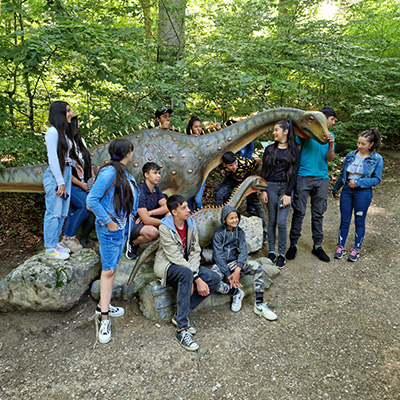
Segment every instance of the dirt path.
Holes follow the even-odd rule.
[[[113,320],[113,339],[110,344],[93,346],[95,339],[94,322],[90,321],[95,303],[88,297],[68,313],[1,313],[0,362],[0,399],[238,399],[324,399],[391,400],[400,399],[400,304],[399,287],[400,275],[399,260],[400,186],[398,175],[400,159],[386,156],[383,183],[375,189],[373,202],[367,220],[367,233],[360,261],[354,264],[340,259],[324,264],[312,256],[309,211],[307,215],[296,261],[289,262],[266,295],[272,308],[280,317],[275,323],[262,320],[251,311],[254,298],[246,298],[241,312],[233,314],[227,305],[193,313],[192,320],[198,331],[199,353],[187,353],[173,339],[174,328],[171,324],[156,324],[143,318],[136,304],[124,304],[127,312],[124,317]],[[325,222],[324,249],[334,252],[339,218],[338,204],[330,197]]]

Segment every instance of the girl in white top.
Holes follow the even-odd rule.
[[[69,151],[73,145],[68,137],[69,127],[73,113],[70,107],[66,102],[60,101],[51,103],[49,115],[49,121],[51,125],[45,136],[48,158],[49,167],[46,171],[43,178],[43,183],[45,191],[46,212],[44,218],[44,232],[45,256],[51,258],[64,260],[69,257],[69,249],[67,249],[58,242],[62,229],[64,221],[68,213],[71,188],[71,167],[72,163],[69,157]]]

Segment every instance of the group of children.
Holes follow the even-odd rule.
[[[126,258],[134,259],[139,245],[154,240],[159,236],[160,242],[154,265],[154,272],[163,285],[177,287],[177,311],[172,321],[176,326],[176,338],[185,349],[193,352],[199,348],[193,337],[197,330],[189,322],[189,314],[208,296],[215,291],[224,294],[232,295],[232,312],[241,310],[244,293],[241,288],[240,275],[254,274],[255,303],[254,312],[270,321],[278,318],[264,301],[263,271],[260,263],[247,260],[247,250],[244,232],[239,226],[241,216],[237,210],[227,204],[221,211],[221,226],[215,233],[213,241],[213,265],[211,270],[200,265],[201,251],[196,224],[190,215],[188,200],[178,194],[165,199],[157,185],[161,178],[159,166],[155,162],[146,163],[143,167],[144,183],[139,187],[125,166],[132,161],[134,148],[130,142],[124,139],[114,139],[109,146],[110,161],[100,169],[90,190],[86,182],[91,178],[90,163],[81,139],[71,135],[70,125],[74,116],[68,104],[63,102],[56,102],[51,105],[49,119],[51,126],[46,134],[46,142],[49,159],[49,167],[44,176],[44,185],[46,193],[46,211],[44,225],[46,256],[66,260],[69,249],[64,243],[73,238],[75,229],[62,242],[58,242],[64,220],[68,214],[71,191],[71,182],[86,192],[77,194],[76,210],[84,201],[97,218],[95,224],[102,264],[100,284],[100,301],[96,308],[101,320],[99,332],[99,341],[104,344],[111,340],[111,318],[124,315],[124,308],[110,305],[115,272],[126,243]],[[269,183],[267,191],[261,193],[261,201],[268,204],[268,229],[269,258],[281,269],[285,264],[286,240],[286,224],[289,210],[296,187],[301,155],[296,144],[292,123],[288,121],[279,121],[274,128],[274,143],[266,148],[263,156],[261,176]],[[333,190],[334,197],[339,199],[338,190],[344,186],[340,199],[341,221],[338,246],[334,258],[342,258],[346,252],[345,245],[353,208],[355,213],[356,235],[356,244],[350,255],[355,262],[365,233],[365,218],[372,196],[372,187],[378,185],[381,179],[383,163],[382,157],[376,152],[380,143],[378,130],[372,129],[361,134],[358,141],[358,149],[348,154],[341,173]],[[243,159],[227,152],[222,159],[226,174],[224,182],[216,188],[216,196],[221,197],[221,201],[244,179],[249,171],[253,172],[262,162]],[[278,226],[278,255],[275,256],[276,228]],[[76,173],[76,180],[71,179],[72,167]],[[159,116],[169,114],[166,108]],[[313,253],[318,253],[318,247],[313,247]],[[83,219],[82,214],[78,212],[78,218]],[[252,168],[245,169],[248,163]],[[327,145],[331,147],[332,139]]]

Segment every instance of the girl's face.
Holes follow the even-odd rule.
[[[193,124],[191,129],[193,134],[195,134],[200,135],[202,131],[202,125],[200,121],[195,121],[194,124]]]
[[[69,105],[67,105],[66,108],[66,118],[68,123],[71,123],[71,120],[74,115],[74,114]]]
[[[274,126],[273,137],[274,135],[274,141],[276,141],[280,143],[286,143],[287,141],[288,130],[283,130],[283,128],[279,125],[278,124]]]
[[[373,145],[373,143],[369,142],[367,138],[361,137],[359,137],[358,140],[357,147],[359,151],[361,154],[365,154],[371,152],[371,149]]]

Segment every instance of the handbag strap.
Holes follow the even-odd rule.
[[[115,184],[116,183],[116,179],[117,177],[115,176],[114,180],[110,187],[108,188],[100,199],[101,201],[109,191]]]

